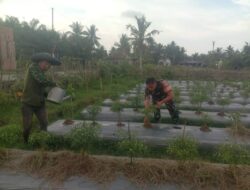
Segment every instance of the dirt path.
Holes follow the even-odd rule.
[[[212,189],[229,190],[231,189],[250,190],[250,166],[231,166],[227,165],[206,163],[197,161],[189,162],[178,162],[170,160],[152,159],[136,159],[133,165],[128,164],[128,159],[123,157],[103,156],[91,156],[84,154],[77,154],[69,151],[53,152],[46,152],[11,150],[5,154],[5,158],[1,155],[1,160],[2,166],[0,172],[0,189],[91,189],[132,189],[149,189],[147,190],[160,189],[178,190],[181,189]]]

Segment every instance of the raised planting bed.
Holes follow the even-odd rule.
[[[250,112],[250,104],[244,105],[237,103],[233,103],[226,106],[225,107],[225,112],[240,112],[245,113]],[[221,105],[215,104],[210,105],[209,103],[202,103],[202,105],[201,107],[203,111],[207,111],[220,112],[223,108]],[[178,105],[179,109],[186,110],[195,110],[196,108],[195,106],[188,101],[183,101]],[[123,103],[125,107],[130,108],[128,107],[132,108],[134,107],[131,101],[126,99],[120,99],[121,103]],[[103,106],[111,106],[113,102],[111,99],[105,99],[103,102]],[[144,106],[142,101],[139,106],[141,108],[145,107]],[[165,105],[164,107],[163,105],[162,109],[166,109]]]
[[[195,126],[176,125],[170,124],[153,124],[153,128],[144,128],[142,123],[131,122],[129,123],[125,122],[123,127],[117,127],[117,122],[107,121],[98,121],[97,123],[101,126],[99,135],[102,139],[107,140],[115,140],[115,141],[120,139],[120,133],[128,133],[128,124],[132,134],[136,135],[136,138],[142,141],[147,144],[155,146],[166,146],[168,141],[181,136],[185,133],[185,136],[191,137],[195,139],[199,142],[200,146],[205,148],[208,147],[213,147],[216,145],[228,143],[237,143],[246,145],[250,145],[250,140],[246,140],[241,138],[236,138],[232,136],[228,129],[222,128],[211,128],[211,132],[205,132],[201,131],[199,127]],[[69,134],[71,130],[75,127],[83,127],[82,123],[86,122],[88,123],[91,121],[87,121],[75,120],[74,125],[64,125],[63,120],[59,120],[48,126],[48,131],[54,134],[60,135],[64,135]]]
[[[180,121],[183,122],[190,124],[188,125],[196,124],[200,125],[202,122],[202,115],[199,115],[195,113],[195,111],[184,110],[180,110]],[[133,108],[124,108],[124,109],[121,113],[122,117],[121,118],[122,121],[143,121],[144,115],[141,113],[133,110]],[[213,125],[214,126],[218,126],[222,127],[229,126],[231,122],[230,118],[226,116],[222,117],[217,115],[219,113],[215,112],[202,112],[207,115],[211,118]],[[98,114],[96,119],[98,120],[105,121],[117,121],[118,117],[116,113],[112,112],[109,107],[102,107],[102,111]],[[243,124],[247,126],[248,128],[250,125],[250,114],[246,113],[243,114],[245,115],[240,118]],[[167,109],[162,109],[161,112],[163,122],[169,122],[170,117]],[[83,119],[90,119],[90,118],[87,113],[86,109],[84,109],[81,113]]]

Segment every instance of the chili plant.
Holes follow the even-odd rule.
[[[114,101],[111,107],[111,111],[116,112],[118,117],[117,122],[117,126],[120,127],[124,126],[123,122],[122,124],[121,112],[122,112],[124,108],[123,104],[119,101],[115,101],[115,103]]]

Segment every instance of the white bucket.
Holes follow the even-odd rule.
[[[61,103],[63,101],[66,94],[65,90],[61,88],[57,87],[53,87],[49,92],[47,98],[47,100],[55,103]]]

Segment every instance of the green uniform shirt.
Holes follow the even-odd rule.
[[[40,69],[38,64],[36,63],[34,63],[30,65],[26,74],[25,82],[24,86],[22,102],[29,105],[34,106],[42,106],[45,102],[45,88],[48,86],[55,86],[55,83],[47,79],[43,71]]]

